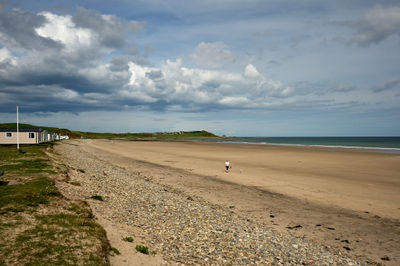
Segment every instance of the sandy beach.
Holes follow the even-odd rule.
[[[80,143],[83,150],[119,167],[149,177],[151,181],[181,190],[190,195],[201,198],[208,202],[228,208],[234,213],[270,227],[275,230],[288,232],[296,237],[316,242],[323,246],[371,259],[379,263],[394,265],[400,263],[400,183],[400,155],[322,148],[297,147],[223,143],[107,140],[87,140]],[[224,170],[224,163],[228,158],[232,167],[228,173]]]
[[[248,187],[255,187],[261,190],[265,190],[320,204],[363,212],[367,211],[372,214],[387,218],[400,219],[400,155],[350,151],[316,148],[272,146],[247,144],[189,142],[105,141],[94,141],[89,145],[103,150],[130,158],[170,167],[182,169],[192,173],[202,175]],[[224,172],[224,163],[227,158],[230,162],[232,167],[228,174]]]

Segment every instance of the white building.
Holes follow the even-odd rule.
[[[47,131],[40,128],[23,128],[19,129],[18,138],[17,137],[17,130],[14,128],[0,128],[0,144],[17,144],[17,140],[21,144],[37,144],[62,139],[59,135],[54,133],[50,133]]]

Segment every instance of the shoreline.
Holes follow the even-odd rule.
[[[115,138],[113,139],[109,139],[107,140],[126,141],[162,142],[202,142],[211,144],[216,143],[239,144],[260,145],[264,146],[289,147],[294,147],[317,148],[328,149],[359,152],[385,153],[392,154],[400,154],[400,148],[395,147],[385,147],[367,146],[333,145],[306,144],[283,143],[263,142],[236,141],[232,141],[224,140],[224,138],[186,138],[182,139],[178,138],[167,138],[169,139],[155,138],[148,139],[142,138],[137,138],[133,139],[125,138]],[[250,137],[236,137],[239,139],[252,138]]]
[[[273,143],[262,143],[240,142],[218,142],[221,143],[240,143],[254,145],[262,145],[277,146],[298,147],[322,148],[331,149],[343,150],[350,151],[355,151],[355,152],[359,151],[368,152],[386,153],[391,153],[400,154],[400,148],[390,148],[380,147],[348,146],[343,146],[337,145],[339,146],[329,145],[315,145],[309,144],[311,145],[301,144],[289,144],[281,143],[283,144]]]

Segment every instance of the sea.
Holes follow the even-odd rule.
[[[212,140],[219,142],[241,143],[258,144],[286,145],[293,146],[309,146],[333,148],[337,148],[352,149],[377,152],[400,154],[400,137],[233,137],[231,138],[227,137],[225,138]]]

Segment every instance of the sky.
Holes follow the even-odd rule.
[[[142,132],[208,130],[219,135],[240,136],[400,136],[400,1],[341,0],[333,1],[307,0],[224,0],[216,1],[148,0],[84,1],[14,0],[0,3],[0,123],[15,122],[18,104],[20,122],[43,126],[51,126],[83,131],[108,132]]]

